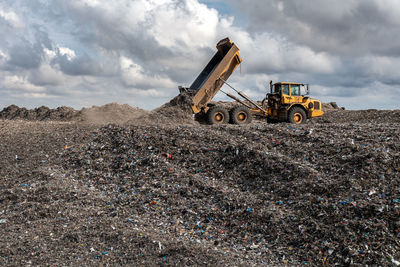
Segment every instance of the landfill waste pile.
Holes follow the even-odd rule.
[[[61,121],[66,121],[74,119],[77,115],[78,111],[74,110],[73,108],[67,107],[59,107],[55,109],[51,109],[47,107],[43,106],[33,109],[20,108],[15,105],[10,105],[2,110],[0,113],[0,119],[14,120],[19,119],[34,121],[54,120]]]
[[[174,115],[185,109],[185,98],[178,98],[158,110],[165,120],[151,121],[153,112],[136,117],[148,119],[148,124],[132,121],[125,125],[102,125],[86,123],[51,121],[0,120],[1,155],[0,168],[0,264],[5,265],[66,265],[70,266],[91,265],[173,265],[274,266],[279,265],[398,266],[400,262],[400,133],[399,111],[349,111],[338,108],[326,113],[326,118],[311,120],[302,125],[283,123],[269,124],[261,120],[248,125],[192,125],[190,112],[174,121]]]
[[[70,107],[60,107],[53,109],[43,106],[38,108],[32,109],[21,108],[15,105],[11,105],[0,111],[0,119],[13,120],[42,121],[73,121],[99,125],[111,123],[116,124],[133,124],[138,125],[161,124],[174,124],[178,123],[185,124],[198,124],[193,117],[191,107],[191,93],[182,93],[177,96],[167,103],[151,111],[147,111],[142,109],[125,104],[121,105],[116,103],[111,103],[101,106],[93,106],[89,108],[83,108],[80,110],[76,110]]]
[[[354,111],[346,110],[332,110],[325,112],[324,116],[315,118],[314,118],[309,122],[324,123],[367,123],[371,124],[382,123],[400,123],[400,110],[379,110],[371,109],[369,110],[358,110]]]
[[[32,109],[21,108],[15,105],[11,105],[0,111],[0,119],[14,120],[43,121],[74,121],[93,124],[106,124],[108,123],[123,124],[130,120],[143,116],[150,112],[125,104],[121,105],[116,103],[111,103],[101,106],[93,106],[89,108],[84,108],[80,110],[76,110],[70,107],[60,107],[53,109],[43,106],[38,108]]]

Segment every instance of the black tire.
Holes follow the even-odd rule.
[[[240,125],[245,124],[249,124],[252,120],[252,114],[251,112],[247,107],[243,106],[239,106],[234,108],[230,111],[230,121],[232,124],[236,124]]]
[[[217,106],[214,106],[209,109],[207,113],[207,122],[210,124],[225,124],[229,122],[229,114],[227,110],[225,108]]]
[[[277,123],[280,122],[276,119],[272,119],[274,118],[267,117],[267,123]]]
[[[299,124],[303,124],[306,120],[307,119],[305,111],[302,108],[298,107],[293,107],[289,112],[288,116],[288,120],[290,123]]]
[[[201,124],[206,124],[208,123],[206,114],[202,112],[195,114],[195,121],[199,122]]]

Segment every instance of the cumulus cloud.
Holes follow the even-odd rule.
[[[37,31],[46,29],[48,34],[42,34],[40,40],[37,34],[30,40],[19,40],[9,47],[10,59],[8,63],[9,68],[30,70],[29,81],[38,86],[52,87],[47,92],[61,92],[56,88],[71,78],[76,84],[78,80],[83,83],[64,91],[74,95],[79,91],[83,94],[88,91],[104,95],[100,85],[104,77],[113,82],[113,90],[120,90],[121,94],[135,92],[142,96],[164,96],[167,91],[170,98],[180,83],[188,84],[196,75],[214,52],[214,46],[219,37],[216,31],[219,20],[218,12],[195,0],[179,1],[172,0],[160,1],[61,1],[55,0],[42,2],[35,0],[36,4],[27,5],[33,11],[37,11],[41,17],[46,17],[46,22],[41,27],[35,26]],[[28,14],[37,22],[41,20],[33,12]],[[87,82],[88,76],[99,77],[92,83]],[[44,4],[44,9],[37,9],[38,4]],[[93,90],[94,83],[98,88],[98,92]],[[35,31],[32,23],[31,30]],[[63,18],[61,24],[59,16]]]
[[[3,10],[0,6],[0,20],[1,20],[13,28],[24,28],[25,26],[24,22],[23,21],[15,12],[11,11],[7,11]]]
[[[7,88],[9,89],[18,90],[22,91],[23,93],[28,92],[42,92],[46,90],[44,87],[38,86],[35,85],[31,83],[24,77],[13,75],[9,75],[11,76],[6,76],[3,78],[2,85]]]
[[[130,59],[126,57],[121,57],[120,59],[121,75],[123,83],[126,87],[140,88],[147,89],[151,89],[149,95],[154,96],[155,89],[169,88],[175,86],[174,82],[167,77],[161,77],[160,75],[150,74],[146,74],[143,67],[135,63]]]
[[[70,61],[74,60],[76,58],[76,54],[75,51],[69,48],[65,47],[60,47],[58,48],[58,52],[61,56],[65,56],[66,59]]]
[[[269,80],[296,81],[312,84],[316,95],[325,99],[364,99],[365,101],[348,101],[353,109],[372,105],[376,107],[393,107],[392,99],[398,99],[400,77],[396,71],[400,64],[400,40],[397,36],[400,19],[400,4],[395,0],[373,0],[325,1],[317,0],[297,1],[267,0],[263,1],[225,0],[208,1],[190,0],[122,0],[115,1],[95,0],[64,1],[60,0],[4,0],[0,7],[0,29],[3,33],[4,41],[0,43],[0,91],[5,95],[0,104],[7,105],[9,101],[28,103],[23,99],[29,94],[36,99],[28,105],[34,105],[42,99],[44,104],[81,106],[118,101],[123,101],[145,108],[153,108],[177,94],[177,85],[189,86],[215,52],[215,43],[228,35],[238,46],[244,60],[240,69],[234,73],[230,80],[233,85],[255,98],[263,98]],[[376,91],[376,85],[383,96],[371,100]]]
[[[66,81],[66,77],[58,70],[54,68],[50,65],[46,63],[43,63],[40,67],[34,70],[29,73],[28,80],[33,84],[40,86],[56,86],[64,84]]]
[[[245,46],[241,49],[245,60],[250,62],[247,65],[251,73],[265,74],[266,73],[283,73],[292,72],[326,74],[333,73],[338,63],[336,58],[324,52],[316,52],[305,46],[298,45],[278,36],[274,36],[270,34],[255,34],[253,38],[249,37],[247,42],[244,42]]]
[[[9,56],[1,50],[0,51],[0,67],[1,69],[8,60],[9,60]]]
[[[399,101],[400,89],[398,82],[400,76],[396,71],[400,55],[400,39],[397,34],[399,26],[400,8],[398,1],[392,0],[381,1],[377,0],[327,1],[314,0],[300,1],[290,0],[286,1],[276,0],[259,1],[252,3],[242,0],[214,1],[236,6],[236,15],[247,18],[246,31],[254,39],[267,33],[280,42],[278,51],[274,51],[271,43],[266,41],[263,47],[268,51],[272,51],[269,57],[271,62],[265,64],[265,59],[253,60],[250,68],[253,73],[265,71],[270,74],[274,73],[278,74],[278,79],[283,80],[299,79],[303,82],[307,82],[315,85],[315,94],[334,98],[338,97],[347,98],[352,98],[350,108],[364,108],[370,106],[377,108],[394,108],[393,99]],[[373,102],[370,98],[364,98],[365,101],[357,101],[367,95],[373,95],[378,90],[386,90],[382,97],[376,97]],[[291,68],[294,62],[303,62],[302,66],[295,69]],[[252,51],[258,51],[257,47]],[[286,62],[286,65],[278,62]]]

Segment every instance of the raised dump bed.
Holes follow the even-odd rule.
[[[242,60],[239,54],[239,50],[237,46],[227,38],[219,41],[216,47],[218,51],[216,53],[190,87],[191,88],[184,88],[194,93],[193,100],[191,107],[194,113],[196,114],[201,112],[206,113],[210,107],[207,106],[220,89],[224,83],[230,76]]]

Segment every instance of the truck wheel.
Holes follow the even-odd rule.
[[[277,123],[280,122],[276,119],[272,119],[274,118],[267,117],[267,123]]]
[[[225,108],[217,106],[213,106],[215,107],[210,108],[207,113],[207,120],[209,124],[225,124],[229,122],[229,114],[227,110]]]
[[[305,122],[306,120],[306,114],[304,110],[298,107],[295,107],[291,109],[289,113],[288,119],[290,123],[299,124],[301,124]]]
[[[252,120],[252,115],[250,110],[246,107],[242,106],[240,106],[233,108],[230,112],[230,119],[232,124],[247,124],[251,122]]]

